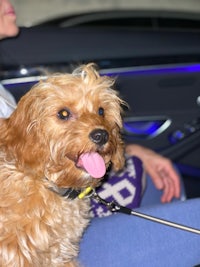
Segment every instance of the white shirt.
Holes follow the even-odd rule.
[[[0,117],[4,118],[8,118],[12,113],[15,110],[16,106],[16,102],[14,98],[9,91],[7,91],[0,83]]]

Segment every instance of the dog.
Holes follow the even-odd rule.
[[[100,75],[93,63],[78,66],[71,74],[52,74],[46,79],[39,82],[20,99],[16,109],[8,119],[0,119],[0,261],[0,267],[69,267],[79,266],[77,258],[80,240],[90,220],[89,212],[90,208],[88,197],[81,199],[76,194],[88,187],[95,188],[102,179],[107,169],[111,166],[116,170],[120,170],[124,163],[124,145],[121,137],[123,100],[119,97],[117,92],[113,89],[114,79]]]

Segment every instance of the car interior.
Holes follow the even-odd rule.
[[[196,17],[186,13],[170,12],[161,13],[152,11],[138,12],[129,10],[119,11],[114,11],[77,14],[46,21],[28,28],[21,27],[20,34],[15,38],[3,40],[0,44],[0,77],[3,84],[14,96],[17,101],[38,81],[53,72],[66,72],[70,71],[79,64],[90,62],[96,63],[101,74],[115,77],[116,81],[115,89],[119,91],[121,97],[128,102],[129,108],[124,109],[123,137],[126,143],[137,143],[150,148],[171,159],[177,167],[183,178],[187,198],[192,198],[200,196],[200,63],[200,20]]]

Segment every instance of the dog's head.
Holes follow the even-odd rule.
[[[116,171],[123,167],[124,160],[123,153],[123,143],[121,139],[120,132],[122,126],[121,113],[121,105],[123,102],[117,95],[116,91],[111,88],[114,82],[111,78],[104,76],[100,76],[91,63],[78,68],[71,74],[59,74],[53,75],[37,84],[20,100],[17,108],[8,120],[1,120],[1,136],[0,145],[6,151],[8,160],[14,160],[17,167],[26,172],[30,172],[36,177],[43,176],[58,186],[65,187],[84,187],[90,185],[94,186],[98,180],[104,176],[106,170],[111,163]]]

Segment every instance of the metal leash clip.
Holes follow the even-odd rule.
[[[94,189],[93,190],[93,191],[91,195],[90,196],[94,198],[96,201],[104,205],[112,212],[119,212],[123,213],[128,214],[130,215],[132,211],[131,209],[121,206],[115,202],[113,201],[109,202],[104,199],[103,199],[98,195]]]

